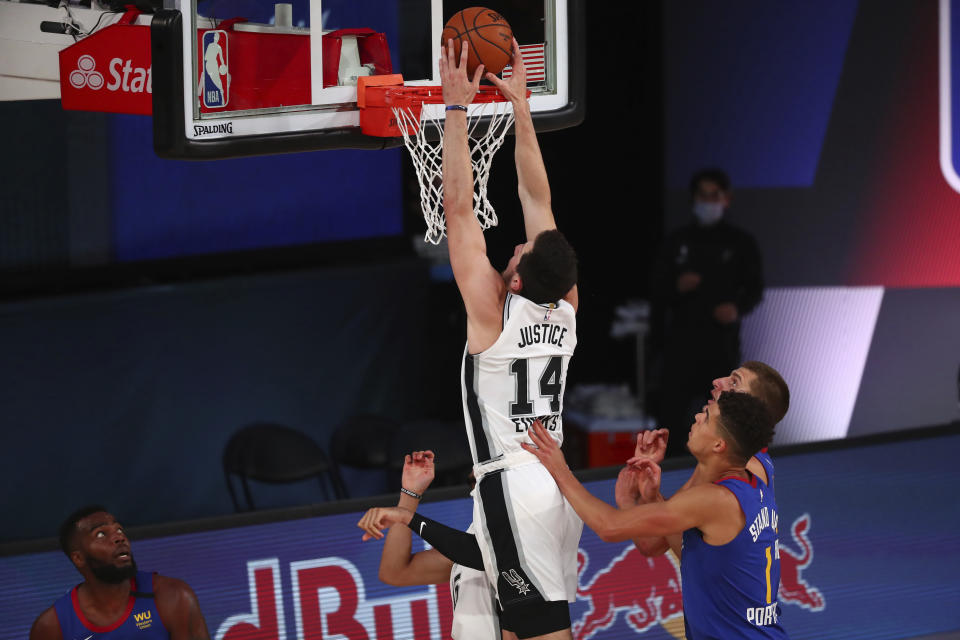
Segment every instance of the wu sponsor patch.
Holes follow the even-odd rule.
[[[152,614],[150,610],[133,614],[135,623],[138,629],[143,630],[150,628],[153,622],[152,618]]]

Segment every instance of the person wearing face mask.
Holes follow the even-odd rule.
[[[661,246],[654,269],[652,290],[656,340],[661,352],[659,409],[656,413],[660,426],[670,429],[685,429],[702,404],[704,390],[709,388],[714,372],[734,370],[740,361],[740,325],[742,318],[758,304],[762,297],[763,284],[761,255],[752,234],[726,221],[725,215],[732,199],[730,180],[725,171],[710,168],[695,172],[690,182],[692,221],[668,235]],[[683,437],[669,438],[667,456],[683,455]]]

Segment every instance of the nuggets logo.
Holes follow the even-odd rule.
[[[208,108],[222,108],[227,106],[229,95],[229,76],[228,55],[227,32],[222,30],[212,30],[204,33],[202,39],[203,66],[202,91],[202,98],[204,106]]]
[[[152,616],[151,611],[147,611],[139,613],[134,613],[134,617],[135,623],[138,629],[143,630],[148,629],[152,624]]]

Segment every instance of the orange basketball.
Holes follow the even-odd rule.
[[[512,58],[512,29],[504,18],[497,12],[483,7],[471,7],[458,12],[447,21],[442,34],[442,44],[445,45],[449,39],[453,39],[455,60],[459,64],[461,42],[469,42],[467,68],[468,77],[472,78],[477,67],[482,63],[487,71],[495,74],[500,73]]]

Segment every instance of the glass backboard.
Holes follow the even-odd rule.
[[[440,35],[447,18],[476,2],[446,0],[298,0],[276,4],[253,0],[173,0],[174,8],[158,11],[151,24],[154,95],[154,147],[160,156],[178,158],[215,158],[340,148],[386,148],[402,145],[402,138],[375,138],[360,133],[357,103],[357,77],[369,75],[402,74],[405,84],[439,85]],[[583,0],[498,0],[492,9],[502,14],[512,26],[527,67],[531,106],[538,131],[575,126],[583,119],[584,61]]]

